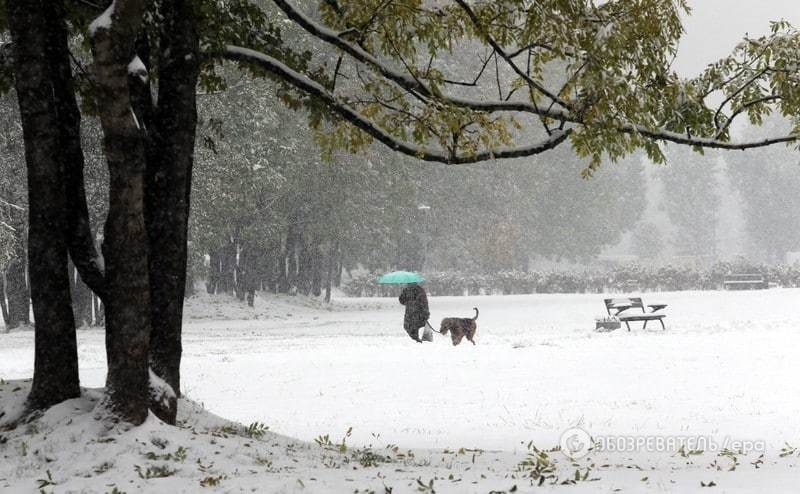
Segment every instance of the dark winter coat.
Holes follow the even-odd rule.
[[[423,327],[430,316],[429,308],[426,294],[423,288],[418,285],[410,285],[402,290],[399,298],[399,302],[406,307],[404,321],[404,328],[409,332]]]

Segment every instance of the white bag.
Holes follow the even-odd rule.
[[[423,341],[432,342],[433,340],[433,332],[430,325],[426,322],[421,339]]]

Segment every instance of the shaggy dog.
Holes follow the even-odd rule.
[[[445,318],[441,321],[440,332],[442,335],[446,335],[448,331],[450,332],[453,345],[455,346],[459,344],[465,336],[471,342],[475,345],[475,343],[473,339],[477,329],[476,322],[479,312],[477,308],[472,308],[476,313],[473,318]]]

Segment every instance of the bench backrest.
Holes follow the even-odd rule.
[[[641,308],[642,312],[646,312],[643,305],[642,298],[638,297],[632,298],[619,297],[615,298],[610,298],[604,299],[605,304],[608,314],[612,316],[611,309],[617,309],[621,306],[627,305],[631,308]]]

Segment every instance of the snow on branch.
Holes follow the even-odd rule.
[[[644,126],[628,124],[618,127],[618,131],[630,134],[637,134],[653,140],[663,141],[705,148],[731,150],[743,150],[770,146],[775,144],[796,142],[800,139],[800,135],[793,134],[754,141],[732,142],[709,138],[696,137],[669,131],[662,129],[649,129]]]
[[[497,159],[531,156],[554,148],[564,142],[571,132],[570,129],[556,131],[544,140],[530,145],[492,150],[471,154],[444,153],[428,150],[423,147],[405,142],[394,137],[363,116],[357,111],[345,103],[339,100],[320,84],[297,72],[272,57],[257,51],[228,44],[221,56],[230,60],[251,63],[279,77],[296,88],[320,100],[334,112],[350,123],[392,149],[402,153],[425,161],[438,162],[448,164],[465,164]]]

